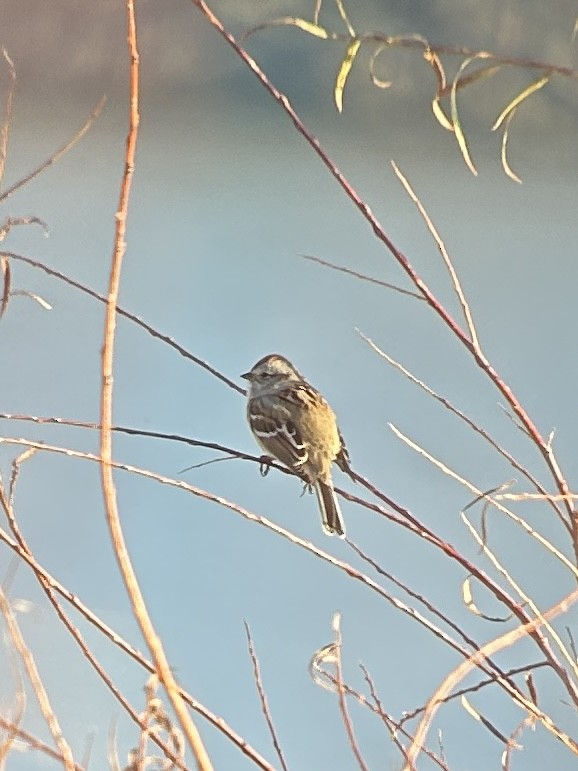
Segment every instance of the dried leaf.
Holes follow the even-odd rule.
[[[361,45],[361,39],[354,39],[349,45],[339,71],[337,77],[334,95],[336,106],[339,113],[341,113],[343,108],[343,92],[345,85],[353,64],[354,60]]]
[[[446,116],[440,103],[440,96],[436,95],[432,102],[432,110],[436,118],[443,128],[449,131],[454,131],[454,127],[451,121]]]
[[[19,465],[20,465],[32,457],[38,452],[38,448],[34,447],[29,447],[14,459],[13,463]]]
[[[315,684],[324,689],[335,693],[335,687],[324,668],[328,666],[334,667],[337,661],[338,651],[335,642],[331,642],[315,652],[309,663],[309,673]]]
[[[479,613],[473,602],[473,596],[472,598],[470,579],[466,578],[462,585],[462,594],[464,602],[468,608],[472,610],[477,616]]]
[[[330,36],[326,29],[317,24],[305,20],[297,17],[294,18],[288,17],[284,23],[294,26],[311,35],[322,39],[326,39]]]
[[[499,617],[491,617],[481,612],[477,607],[473,600],[473,594],[472,594],[470,577],[467,577],[462,584],[462,597],[465,604],[469,611],[475,615],[488,621],[504,623],[512,617],[512,613],[503,618]]]
[[[323,39],[328,39],[331,35],[326,29],[317,24],[298,17],[283,17],[278,19],[274,19],[264,23],[255,26],[247,30],[239,37],[239,41],[244,43],[250,37],[259,31],[276,26],[294,26],[311,35]]]
[[[511,741],[503,734],[485,717],[473,707],[464,695],[462,695],[461,700],[462,705],[467,712],[475,719],[484,725],[495,737],[508,746],[517,749],[522,749],[521,745],[517,744],[515,741]]]
[[[44,300],[41,296],[31,292],[26,292],[26,295],[37,302],[40,306],[47,310],[52,310],[51,304]]]
[[[376,48],[371,57],[369,63],[369,72],[372,82],[376,87],[384,89],[388,88],[392,85],[392,81],[384,80],[380,79],[375,73],[375,64],[378,57],[384,49],[389,48],[389,44],[383,43]]]
[[[475,719],[479,721],[481,720],[481,716],[479,712],[475,710],[466,697],[462,694],[461,699],[462,705],[467,712]]]
[[[550,80],[550,76],[547,75],[540,78],[525,89],[514,98],[504,109],[492,127],[493,131],[497,129],[509,115],[512,112],[525,100],[531,95],[543,87]]]
[[[332,627],[334,632],[339,632],[341,619],[341,613],[337,612],[333,615],[332,623]]]
[[[514,173],[509,164],[507,157],[507,144],[509,136],[509,126],[511,121],[516,113],[516,109],[513,109],[507,117],[502,138],[501,159],[502,166],[506,175],[521,185],[523,180]]]
[[[465,69],[476,57],[469,57],[461,65],[452,83],[450,94],[451,117],[454,130],[459,147],[465,162],[472,173],[477,177],[478,174],[470,155],[465,136],[460,123],[457,107],[456,93],[460,76]]]
[[[39,295],[35,293],[25,290],[15,290],[10,294],[13,296],[19,295],[21,296],[25,296],[35,301],[42,307],[46,310],[52,310],[53,306],[45,300]]]

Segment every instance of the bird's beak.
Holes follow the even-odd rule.
[[[253,376],[251,372],[246,372],[248,373],[241,374],[240,377],[246,380],[251,381],[253,380]]]

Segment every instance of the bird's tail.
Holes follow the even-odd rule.
[[[325,533],[329,535],[336,535],[342,538],[345,538],[345,528],[341,512],[331,480],[326,481],[317,480],[315,484],[315,490],[319,505],[322,518],[322,526]]]

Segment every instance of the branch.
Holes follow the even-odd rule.
[[[115,553],[129,596],[135,617],[152,654],[158,676],[166,691],[196,759],[199,771],[212,771],[212,766],[197,729],[185,705],[163,649],[149,615],[129,556],[121,526],[112,471],[112,421],[113,367],[116,319],[116,305],[119,292],[122,262],[126,247],[125,241],[128,206],[136,153],[139,119],[138,105],[139,93],[139,55],[137,47],[136,24],[133,0],[126,0],[128,23],[128,44],[130,59],[130,115],[125,158],[125,168],[121,184],[120,197],[116,218],[116,229],[106,308],[104,338],[102,353],[101,427],[100,440],[100,468],[107,518]]]

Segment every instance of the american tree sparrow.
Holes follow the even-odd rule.
[[[301,477],[308,487],[315,490],[320,508],[323,529],[329,535],[345,536],[345,529],[341,512],[334,490],[331,475],[332,462],[336,462],[339,468],[354,478],[350,468],[347,450],[338,428],[335,414],[323,396],[305,380],[295,367],[283,356],[272,354],[261,358],[249,372],[241,376],[249,381],[247,415],[251,430],[259,444],[268,456],[272,456]]]

